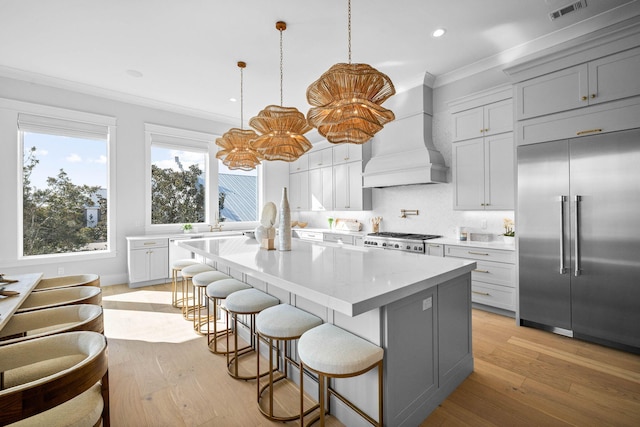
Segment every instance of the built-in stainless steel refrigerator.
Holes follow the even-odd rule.
[[[640,129],[631,130],[521,146],[517,148],[518,176],[517,231],[519,238],[519,315],[521,325],[538,327],[571,336],[640,352]]]

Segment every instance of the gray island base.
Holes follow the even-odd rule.
[[[178,244],[193,252],[198,258],[222,271],[280,299],[281,303],[289,303],[366,339],[384,348],[384,426],[418,426],[473,370],[471,330],[471,272],[476,266],[474,262],[457,259],[435,257],[396,251],[293,240],[291,251],[282,252],[260,249],[258,241],[244,236],[186,240]],[[377,415],[377,372],[373,371],[352,379],[335,380],[332,385],[373,417]],[[339,401],[331,399],[331,413],[345,424],[350,426],[369,425]],[[313,396],[318,386],[311,381],[304,388]],[[292,379],[297,378],[297,373],[292,373]]]

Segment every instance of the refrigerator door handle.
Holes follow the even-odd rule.
[[[575,265],[574,276],[576,277],[580,276],[581,272],[580,263],[580,208],[581,196],[576,194],[574,198],[575,202],[575,222],[576,226],[575,239],[575,256],[574,267]]]
[[[560,259],[560,274],[567,274],[567,269],[565,265],[565,203],[567,200],[567,196],[559,196],[560,206]]]

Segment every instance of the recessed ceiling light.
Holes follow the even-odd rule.
[[[229,98],[229,101],[232,102],[237,102],[237,99],[232,97],[233,98]]]
[[[442,36],[446,33],[446,29],[442,28],[437,28],[432,34],[433,37],[438,38]]]
[[[129,69],[125,71],[129,76],[137,78],[140,78],[144,75],[140,71],[132,69]]]

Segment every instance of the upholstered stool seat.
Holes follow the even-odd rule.
[[[91,286],[100,287],[100,276],[96,274],[82,274],[80,275],[73,275],[41,279],[32,292],[39,292],[39,291],[78,286]]]
[[[214,282],[232,278],[228,275],[216,270],[212,270],[196,274],[192,277],[193,291],[193,305],[197,311],[193,317],[193,329],[199,334],[204,335],[207,333],[203,331],[203,326],[209,323],[210,318],[209,316],[207,300],[205,296],[207,286]],[[202,308],[205,308],[205,314],[202,313]]]
[[[73,287],[54,289],[33,293],[27,297],[16,313],[20,313],[29,311],[66,305],[81,304],[90,304],[101,305],[102,297],[102,292],[101,288],[90,286],[81,286],[77,287]]]
[[[265,309],[256,316],[256,330],[259,344],[261,338],[268,340],[269,358],[269,370],[268,381],[265,385],[261,385],[259,375],[257,379],[258,406],[263,415],[272,420],[287,421],[300,418],[299,410],[292,414],[274,414],[274,383],[288,379],[288,368],[290,364],[299,368],[298,363],[289,355],[287,341],[297,340],[303,333],[323,323],[321,318],[288,304],[280,304]],[[283,370],[278,377],[274,379],[274,365],[273,361],[274,341],[278,366],[280,361],[281,343],[284,348],[283,355]],[[260,372],[260,345],[257,349],[257,367],[256,372]],[[313,411],[317,406],[305,410],[306,414]],[[261,399],[266,390],[268,399]]]
[[[370,423],[376,426],[382,426],[383,420],[383,404],[382,400],[383,380],[383,349],[353,334],[331,324],[323,324],[304,333],[298,341],[298,353],[300,358],[301,372],[301,396],[304,395],[302,379],[303,367],[318,374],[319,388],[320,423],[324,426],[325,412],[329,406],[325,402],[325,387],[329,399],[332,395],[342,401]],[[330,379],[353,377],[366,373],[376,367],[378,368],[378,417],[377,421],[350,402],[346,398],[331,387]],[[299,413],[303,413],[302,407]],[[318,420],[314,419],[311,423]]]
[[[103,333],[103,308],[97,305],[80,304],[78,305],[63,306],[14,314],[0,332],[0,346],[11,344],[17,342],[65,332],[82,330]]]
[[[234,340],[233,355],[231,357],[231,352],[227,352],[227,365],[229,374],[234,378],[247,380],[256,378],[256,375],[263,376],[267,373],[239,374],[239,357],[255,350],[256,346],[255,325],[255,320],[256,314],[269,307],[279,304],[279,300],[275,297],[253,288],[232,293],[225,299],[225,308],[228,313],[227,320],[227,329],[230,329],[229,320],[231,317]],[[250,334],[250,342],[248,346],[242,349],[238,349],[238,315],[247,315],[248,319]],[[229,347],[229,333],[226,337],[227,350]]]
[[[189,300],[190,289],[189,287],[192,277],[200,273],[215,270],[215,268],[209,265],[202,263],[199,263],[184,267],[181,269],[182,282],[182,298],[184,302],[182,306],[183,317],[188,320],[192,320],[195,313],[195,305],[190,305]],[[191,294],[195,297],[195,294]]]
[[[106,339],[101,333],[81,331],[43,337],[0,347],[0,370],[3,374],[4,387],[0,391],[0,400],[2,407],[0,414],[0,425],[9,425],[13,427],[39,426],[56,427],[110,425],[109,412],[108,368]]]
[[[218,340],[229,333],[230,329],[219,330],[217,325],[218,315],[218,305],[220,301],[224,300],[231,294],[241,290],[250,289],[251,286],[234,278],[230,278],[210,283],[205,290],[210,302],[209,309],[214,311],[212,322],[207,322],[207,340],[209,349],[212,353],[219,354],[226,354],[229,350],[228,346],[223,352],[218,349]],[[213,323],[213,332],[210,331],[210,323]]]
[[[182,307],[182,305],[187,303],[184,299],[184,295],[178,296],[178,280],[179,278],[182,286],[183,279],[181,274],[181,270],[185,267],[192,265],[198,264],[198,261],[191,258],[186,258],[184,259],[180,259],[173,261],[171,265],[172,273],[172,307]]]

